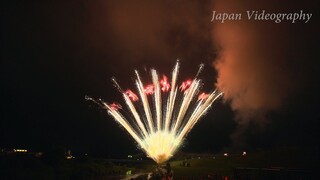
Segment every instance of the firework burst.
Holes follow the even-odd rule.
[[[97,101],[89,97],[86,98],[100,104],[107,109],[109,114],[126,130],[146,153],[151,158],[156,162],[160,164],[170,159],[181,144],[183,139],[198,121],[207,111],[211,106],[223,93],[216,90],[210,93],[200,93],[201,80],[198,79],[198,75],[201,71],[204,65],[201,65],[196,76],[193,80],[187,80],[178,85],[177,80],[179,69],[179,62],[177,62],[172,72],[171,83],[164,74],[160,80],[156,69],[151,69],[152,84],[144,85],[137,70],[135,71],[136,77],[135,83],[137,88],[137,94],[130,90],[123,91],[114,78],[113,82],[122,94],[129,113],[124,113],[125,111],[121,105],[117,103],[108,104],[101,100]]]

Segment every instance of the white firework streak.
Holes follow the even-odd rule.
[[[176,84],[177,77],[179,69],[179,62],[177,62],[172,74],[171,90],[170,93],[169,98],[167,104],[166,116],[165,121],[165,132],[167,132],[169,127],[170,121],[171,119],[174,106],[175,98],[176,98],[177,88],[175,88]]]
[[[136,77],[136,84],[141,103],[143,108],[143,112],[139,114],[136,108],[138,102],[133,102],[127,94],[123,92],[123,97],[128,109],[133,116],[133,117],[137,125],[135,130],[127,119],[123,116],[117,108],[114,108],[106,103],[101,101],[103,106],[108,110],[108,112],[133,138],[146,153],[151,158],[157,163],[160,164],[170,159],[182,143],[183,140],[190,131],[199,120],[208,110],[215,101],[221,97],[223,93],[216,90],[208,95],[206,98],[196,100],[196,96],[198,95],[201,82],[197,78],[203,67],[203,65],[201,65],[196,76],[187,90],[183,91],[178,91],[177,82],[177,78],[179,70],[179,62],[177,62],[172,73],[171,85],[168,97],[162,105],[161,84],[159,82],[159,77],[156,70],[152,69],[151,73],[154,90],[153,95],[154,105],[155,109],[151,110],[146,92],[144,90],[144,86],[139,75],[138,71],[135,71]],[[183,93],[183,96],[181,100],[177,100],[178,93]],[[122,91],[117,82],[113,79],[118,89]],[[91,98],[87,98],[85,99],[96,101]],[[165,110],[161,109],[164,104]]]
[[[161,103],[161,95],[160,86],[158,78],[158,74],[157,74],[156,70],[152,69],[151,71],[152,73],[152,78],[155,90],[154,95],[155,104],[156,108],[157,128],[158,131],[161,131],[161,120],[162,116],[161,111],[162,104]]]
[[[137,78],[136,84],[137,86],[140,97],[142,100],[142,102],[146,116],[149,127],[149,131],[152,133],[154,133],[153,124],[152,116],[151,113],[149,103],[146,95],[144,91],[144,88],[139,75],[138,72],[139,71],[135,71]]]

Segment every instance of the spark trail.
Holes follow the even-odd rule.
[[[200,65],[198,72],[194,79],[183,82],[179,87],[177,83],[179,68],[179,62],[177,62],[172,72],[171,83],[169,82],[167,77],[163,75],[160,81],[159,76],[155,69],[151,69],[152,83],[144,86],[137,70],[135,71],[136,77],[135,83],[136,83],[138,95],[130,90],[122,91],[118,83],[113,79],[115,85],[122,94],[128,110],[134,119],[134,124],[130,124],[128,120],[121,111],[124,111],[122,105],[115,103],[107,104],[101,100],[97,101],[89,97],[86,97],[87,100],[91,100],[101,105],[108,110],[108,112],[133,138],[146,153],[151,158],[157,163],[160,164],[170,159],[182,143],[183,139],[199,120],[208,110],[215,101],[221,97],[223,93],[216,90],[209,93],[200,93],[201,80],[197,78],[204,65]]]

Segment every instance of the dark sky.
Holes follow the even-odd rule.
[[[181,79],[194,76],[200,63],[204,63],[206,67],[201,76],[205,83],[204,89],[213,89],[215,83],[223,82],[227,84],[221,87],[228,92],[225,99],[217,103],[189,134],[182,150],[189,152],[218,152],[224,149],[259,149],[286,146],[303,146],[318,147],[319,121],[319,26],[319,18],[315,3],[310,1],[281,3],[270,2],[257,4],[247,0],[241,4],[232,2],[212,1],[195,2],[175,1],[150,2],[88,1],[81,0],[72,2],[58,1],[7,1],[2,4],[1,17],[1,88],[0,147],[9,148],[20,147],[41,150],[49,146],[60,146],[73,149],[77,151],[110,156],[119,156],[124,154],[140,152],[133,141],[105,111],[83,98],[87,95],[109,101],[121,101],[121,96],[112,85],[110,78],[115,76],[123,87],[133,88],[134,69],[138,69],[144,77],[148,75],[144,70],[154,67],[161,72],[169,75],[177,58],[181,60]],[[230,27],[210,22],[212,10],[231,11],[265,9],[272,11],[298,12],[302,9],[314,15],[308,24],[300,22],[293,24],[286,22],[278,24],[271,22],[230,22]],[[233,58],[237,68],[231,70],[224,64],[216,66],[227,53],[236,54]],[[241,72],[252,72],[257,80],[245,84],[251,74]],[[231,72],[231,77],[227,78],[223,72]],[[262,97],[256,102],[256,96]]]

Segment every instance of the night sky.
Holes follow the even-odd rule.
[[[289,1],[281,3],[274,1],[256,3],[248,0],[241,3],[230,1],[205,1],[201,2],[183,1],[140,2],[122,1],[89,1],[81,0],[68,2],[64,1],[13,1],[1,2],[1,71],[0,148],[25,148],[37,151],[53,146],[59,146],[79,152],[87,152],[91,154],[112,157],[141,152],[128,134],[102,109],[91,102],[84,100],[86,95],[96,98],[101,98],[108,102],[122,102],[121,94],[112,86],[111,77],[115,76],[122,87],[134,89],[134,69],[138,69],[143,77],[149,76],[148,69],[152,67],[169,76],[177,58],[181,61],[180,80],[194,77],[200,63],[205,63],[205,68],[200,77],[205,81],[204,90],[209,91],[217,86],[226,92],[225,98],[216,103],[207,115],[190,132],[181,150],[185,152],[216,153],[226,150],[252,150],[282,147],[319,147],[319,76],[319,12],[315,3],[311,1],[295,2]],[[299,22],[293,24],[289,22],[275,23],[271,21],[249,21],[219,23],[211,22],[212,10],[234,12],[267,9],[272,12],[298,12],[302,10],[314,14],[309,23]]]

